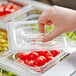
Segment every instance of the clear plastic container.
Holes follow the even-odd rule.
[[[16,8],[16,11],[15,12],[11,12],[11,13],[6,14],[5,13],[4,14],[2,13],[2,14],[0,14],[1,16],[0,16],[0,20],[3,20],[3,21],[10,21],[10,19],[7,20],[7,18],[9,17],[10,14],[10,18],[14,16],[12,16],[13,14],[20,10],[25,6],[25,7],[28,7],[28,4],[23,5],[25,4],[20,3],[16,1],[11,1],[11,0],[0,0],[0,6],[2,8],[6,7],[9,8],[10,6],[12,8],[15,7]],[[8,6],[8,7],[7,6]],[[11,6],[12,6],[12,7]],[[11,9],[10,10],[11,10]],[[1,13],[1,12],[0,13]]]
[[[31,50],[33,49],[27,50],[25,50],[21,52],[22,51],[18,51],[14,53],[8,57],[9,61],[11,60],[11,61],[15,63],[13,64],[17,64],[22,68],[27,69],[25,68],[30,69],[30,71],[34,72],[32,71],[37,72],[43,73],[47,71],[59,62],[63,57],[67,55],[67,54],[64,49],[59,49],[61,50],[54,48],[56,49],[52,49],[52,50],[57,50],[61,53],[55,57],[51,60],[45,63],[44,65],[40,66],[34,65],[36,66],[31,66],[27,64],[24,63],[24,61],[20,60],[19,56],[21,55],[19,54],[26,53],[30,53],[28,54],[32,53],[34,51],[34,52],[37,51],[41,51],[43,49],[39,50],[38,49],[36,50],[37,49],[33,50],[35,49]],[[49,52],[51,49],[49,50],[47,51]],[[44,52],[44,49],[43,50]],[[31,61],[31,60],[30,59],[30,61]],[[34,61],[34,60],[33,59],[33,61]],[[28,62],[27,61],[27,63],[28,63]],[[31,51],[32,51],[32,52],[31,52]]]
[[[68,44],[68,46],[72,47],[76,47],[76,31],[72,31],[74,32],[69,32],[65,34],[66,39]]]
[[[19,10],[13,14],[11,14],[3,18],[4,21],[25,21],[25,20],[38,20],[39,17],[40,15],[43,12],[43,10],[45,10],[46,9],[46,4],[45,7],[38,8],[39,6],[38,7],[33,6],[33,4],[30,3],[31,1],[27,1],[23,3],[23,2],[21,2],[22,4],[26,5],[25,7]],[[8,2],[11,2],[14,3],[14,2],[18,3],[19,2],[14,0],[15,1],[12,0]],[[43,4],[40,4],[43,5]],[[45,8],[45,9],[42,9]],[[20,3],[20,2],[19,3]]]
[[[1,20],[6,21],[11,21],[11,18],[13,21],[17,21],[26,20],[26,17],[30,15],[36,15],[37,17],[37,18],[34,19],[38,19],[38,16],[39,15],[43,12],[42,11],[48,8],[50,8],[50,6],[49,5],[38,2],[35,1],[31,2],[33,1],[29,1],[19,0],[21,1],[15,0],[1,0],[0,2],[6,4],[14,4],[18,6],[20,8],[24,7],[22,6],[29,7],[27,6],[31,5],[33,9],[29,8],[25,9],[25,7],[23,11],[23,8],[21,11],[21,9],[13,13],[8,15],[8,16],[1,17],[0,21]],[[42,7],[41,8],[41,6],[42,6]],[[31,9],[31,10],[30,11],[30,9]],[[16,12],[17,12],[17,13],[16,14]]]
[[[9,64],[14,63],[12,64],[16,65],[28,73],[26,70],[26,69],[29,70],[30,74],[32,73],[36,73],[35,72],[40,74],[40,73],[42,74],[47,71],[56,64],[65,56],[68,54],[67,49],[67,45],[64,37],[61,37],[61,36],[49,42],[43,43],[41,41],[42,35],[45,35],[43,34],[39,34],[41,33],[37,30],[33,30],[36,28],[39,28],[37,27],[30,27],[31,24],[37,24],[37,21],[24,21],[20,22],[10,22],[8,26],[8,30],[9,44],[9,55],[8,55],[3,58],[8,59],[5,61],[11,63]],[[32,53],[35,52],[40,52],[38,51],[42,52],[40,51],[45,52],[46,50],[48,54],[52,54],[49,52],[53,50],[53,51],[55,50],[59,52],[57,55],[52,58],[53,59],[49,61],[42,65],[34,66],[33,67],[26,64],[24,64],[24,62],[19,58],[22,53],[29,53],[29,55],[32,51]],[[41,56],[43,56],[42,54]]]

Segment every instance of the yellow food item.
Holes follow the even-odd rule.
[[[0,52],[7,51],[8,49],[8,39],[7,32],[5,30],[1,29],[0,30]]]
[[[4,44],[6,41],[5,39],[0,39],[0,43]]]

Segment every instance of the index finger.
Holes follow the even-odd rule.
[[[41,33],[45,33],[45,25],[49,20],[50,22],[50,19],[48,15],[48,13],[44,13],[44,11],[39,18],[38,23],[38,27],[39,25],[40,31]]]
[[[45,25],[41,23],[38,23],[39,28],[41,33],[45,33]]]

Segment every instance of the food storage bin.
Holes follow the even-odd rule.
[[[44,73],[54,66],[55,65],[64,57],[68,54],[67,49],[67,45],[64,37],[59,37],[49,42],[43,43],[42,41],[41,43],[41,38],[45,35],[43,34],[39,34],[41,33],[37,30],[33,30],[39,28],[37,27],[30,27],[31,24],[37,24],[37,21],[23,21],[21,22],[9,22],[8,26],[8,30],[9,44],[9,51],[10,51],[8,55],[2,58],[6,59],[4,60],[6,63],[6,64],[8,63],[12,65],[14,65],[18,67],[20,67],[20,69],[23,69],[23,73],[27,73],[25,75],[27,74],[27,76],[32,74],[34,76],[37,74],[40,75],[38,74],[42,74]],[[34,59],[29,58],[34,61],[36,61],[35,65],[33,66],[28,63],[28,64],[26,63],[30,60],[23,61],[25,60],[21,60],[21,54],[26,54],[24,53],[29,54],[28,59],[31,53],[36,53],[36,56],[38,53],[38,56],[33,58],[36,58]],[[40,64],[37,63],[37,61],[38,60],[34,60],[39,58],[38,57],[39,57],[43,57],[39,59],[41,59],[41,60],[45,61],[44,63]],[[51,59],[50,60],[46,59],[48,58],[41,53],[45,53],[50,55],[49,56],[51,55]],[[56,52],[55,56],[54,54],[53,56],[52,52]],[[17,71],[17,68],[16,69]],[[18,70],[19,72],[19,69]]]
[[[49,49],[49,50],[47,50],[47,51],[49,55],[51,54],[49,53],[50,51],[57,50],[58,51],[61,52],[59,53],[60,54],[54,57],[51,56],[51,60],[48,60],[48,61],[47,60],[45,64],[42,63],[42,62],[41,63],[37,63],[38,58],[41,58],[42,59],[42,58],[47,58],[44,55],[40,55],[37,59],[34,60],[29,60],[28,61],[27,60],[25,61],[25,60],[20,60],[20,57],[22,54],[29,54],[29,55],[33,53],[35,54],[37,54],[38,51],[40,53],[40,50],[41,52],[46,52],[46,50],[45,49],[38,49],[37,47],[36,49],[25,50],[23,51],[23,50],[22,51],[17,51],[18,52],[12,53],[11,55],[6,58],[8,59],[9,62],[11,61],[12,62],[16,65],[19,65],[19,67],[26,69],[26,68],[32,72],[38,72],[42,74],[44,73],[53,67],[53,66],[56,65],[63,57],[67,55],[67,54],[64,49],[58,49],[58,48]],[[36,62],[33,64],[34,61]],[[41,58],[41,57],[43,57]],[[29,57],[29,56],[28,56]],[[29,58],[28,58],[29,59]],[[43,62],[44,62],[44,61]]]
[[[12,15],[22,9],[24,6],[27,7],[30,5],[26,4],[25,5],[21,3],[15,1],[7,0],[0,0],[0,10],[1,8],[0,13],[0,20],[6,21],[10,21],[9,16],[10,14],[10,18],[13,17]]]
[[[34,1],[34,3],[33,3],[30,1],[25,1],[24,3],[24,0],[20,0],[18,3],[18,0],[8,0],[8,2],[15,3],[21,5],[19,4],[25,5],[25,7],[19,10],[13,14],[8,15],[10,16],[5,16],[7,17],[2,19],[5,21],[16,21],[27,20],[29,17],[30,19],[29,20],[38,20],[38,19],[40,15],[45,9],[50,8],[50,6],[39,2]],[[39,4],[42,6],[43,6],[45,7],[40,7]],[[38,5],[33,5],[36,3]],[[37,7],[36,8],[36,6],[37,6]],[[30,18],[30,17],[31,17],[32,18]]]
[[[76,31],[72,31],[74,32],[69,32],[65,34],[66,40],[68,44],[68,46],[72,47],[76,47]]]

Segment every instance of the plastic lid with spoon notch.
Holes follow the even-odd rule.
[[[28,49],[26,50],[32,49],[36,49],[37,48],[42,49],[46,49],[44,50],[49,49],[56,47],[56,48],[60,47],[58,48],[63,47],[64,47],[65,43],[66,44],[64,39],[62,38],[64,37],[59,37],[51,41],[45,43],[44,44],[41,40],[44,35],[45,34],[41,34],[38,29],[39,29],[37,25],[37,27],[33,26],[30,25],[33,24],[37,24],[37,21],[23,21],[19,22],[9,22],[8,29],[8,33],[9,39],[8,37],[9,41],[9,44],[10,50],[23,50]],[[63,44],[61,46],[61,44],[63,40]]]

